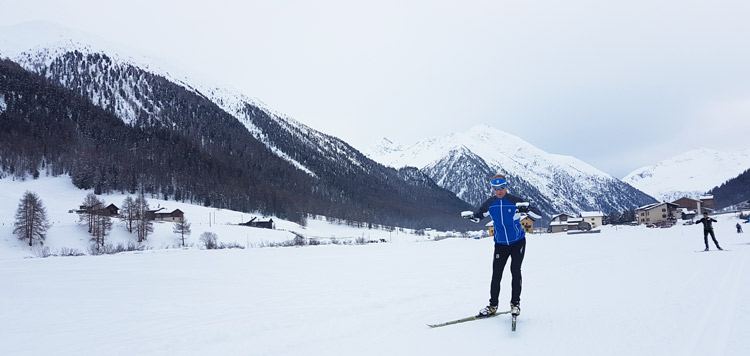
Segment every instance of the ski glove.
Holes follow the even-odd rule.
[[[462,217],[470,220],[475,223],[479,223],[480,219],[481,218],[474,217],[474,213],[471,211],[463,211],[461,214]]]

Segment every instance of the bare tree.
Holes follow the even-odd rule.
[[[112,228],[112,222],[109,213],[106,209],[99,209],[94,213],[92,217],[94,221],[94,228],[92,232],[94,239],[100,246],[104,246],[105,242],[105,238],[108,234]]]
[[[179,221],[175,222],[173,229],[173,232],[180,235],[181,237],[182,245],[184,248],[185,244],[185,235],[190,235],[191,233],[191,224],[187,222],[187,219],[183,216]]]
[[[30,248],[35,240],[42,244],[46,237],[46,233],[50,226],[47,216],[46,209],[41,200],[36,193],[30,191],[26,191],[20,201],[15,217],[15,224],[14,233],[22,240],[28,239]]]
[[[132,197],[128,196],[123,202],[121,211],[120,218],[126,225],[128,232],[133,233],[133,224],[137,219],[138,213],[137,206],[135,201]]]
[[[135,228],[138,238],[138,242],[142,242],[146,240],[149,233],[153,232],[153,224],[146,212],[150,211],[149,210],[149,205],[142,191],[135,200],[137,215],[136,224]]]
[[[82,212],[79,221],[88,225],[88,232],[93,234],[95,222],[94,214],[97,211],[103,207],[103,202],[97,198],[97,196],[93,193],[89,193],[85,198],[82,204]]]

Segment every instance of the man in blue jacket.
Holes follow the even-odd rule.
[[[511,261],[510,269],[512,277],[512,294],[510,304],[512,315],[520,315],[520,297],[522,286],[521,266],[524,258],[526,241],[525,234],[520,222],[520,216],[516,204],[521,200],[507,194],[507,181],[504,175],[497,175],[490,180],[494,195],[489,199],[474,213],[468,212],[461,215],[477,223],[482,219],[489,216],[492,218],[494,227],[494,251],[493,270],[490,289],[489,305],[479,312],[479,316],[484,317],[497,313],[500,287],[503,271],[509,257]]]

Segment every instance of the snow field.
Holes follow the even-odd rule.
[[[703,249],[702,226],[677,226],[667,229],[604,226],[599,234],[568,235],[560,233],[528,236],[521,309],[517,332],[511,332],[509,315],[431,330],[425,325],[473,315],[487,303],[492,259],[492,240],[448,239],[435,242],[401,234],[396,243],[309,246],[297,248],[252,248],[241,250],[160,249],[101,256],[29,258],[29,251],[4,229],[0,233],[0,341],[3,355],[178,355],[498,355],[744,355],[750,347],[750,306],[744,301],[750,294],[750,234],[735,233],[736,216],[717,215],[716,234],[721,246],[732,251],[693,252]],[[320,234],[344,236],[343,227],[317,222],[306,228]],[[510,274],[506,266],[500,297],[502,309],[510,299]],[[49,209],[69,193],[64,188],[59,195],[37,191]],[[65,239],[68,233],[87,238],[72,224],[49,238]],[[153,240],[174,239],[170,223],[168,232],[155,232]],[[24,187],[6,205],[14,211]],[[229,230],[216,233],[231,242],[235,238]],[[191,241],[198,241],[195,226]],[[68,242],[78,241],[79,237],[67,237]],[[169,207],[184,208],[168,201]]]

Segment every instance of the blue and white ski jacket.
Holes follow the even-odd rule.
[[[494,240],[495,244],[510,245],[525,238],[525,232],[522,227],[520,221],[520,214],[515,203],[511,202],[507,195],[501,199],[493,196],[484,203],[477,212],[474,213],[474,217],[481,219],[489,216],[492,218],[494,227]]]

